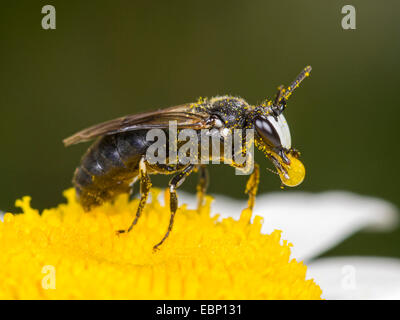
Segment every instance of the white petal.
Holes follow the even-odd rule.
[[[292,257],[298,260],[306,260],[316,256],[331,248],[359,230],[366,228],[377,231],[389,230],[395,227],[398,219],[397,210],[392,204],[380,199],[357,195],[352,193],[335,191],[319,193],[312,193],[289,191],[278,192],[280,193],[261,194],[257,196],[254,213],[265,218],[262,233],[270,233],[276,229],[283,231],[282,237],[295,245],[292,249]],[[242,209],[246,207],[246,201],[240,201],[220,195],[216,195],[212,207],[212,213],[219,213],[223,216],[239,217]],[[179,203],[188,203],[191,208],[195,207],[196,201],[193,195],[179,191]]]
[[[292,251],[292,257],[301,260],[309,259],[320,254],[334,246],[356,232],[368,227],[372,230],[384,230],[391,229],[396,225],[398,216],[396,208],[384,200],[343,192],[326,192],[317,194],[297,192],[284,193],[267,195],[259,198],[255,210],[256,215],[262,213],[266,217],[263,232],[269,233],[276,229],[283,230],[283,238],[288,240],[294,244]]]
[[[307,278],[313,278],[320,286],[323,292],[322,297],[326,299],[400,299],[400,259],[371,257],[335,257],[319,259],[308,264],[307,271]]]

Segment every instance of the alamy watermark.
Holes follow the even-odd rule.
[[[41,23],[42,28],[46,30],[56,29],[56,11],[54,6],[50,5],[46,5],[42,7],[41,13],[46,15],[44,16],[43,17]]]
[[[44,265],[41,272],[46,275],[42,278],[42,280],[41,284],[43,289],[47,290],[52,289],[52,290],[56,289],[56,271],[55,266],[51,265]]]
[[[237,175],[248,175],[253,171],[254,165],[254,129],[231,129],[226,128],[218,129],[203,129],[199,130],[189,129],[178,129],[177,125],[177,121],[169,121],[168,138],[165,130],[159,129],[152,129],[147,132],[146,141],[154,142],[147,148],[146,157],[147,162],[151,164],[178,165],[201,164],[218,164],[222,163],[234,166]]]
[[[342,275],[341,282],[341,286],[343,290],[355,290],[356,288],[356,268],[352,265],[344,265],[341,270]]]
[[[341,21],[341,25],[344,30],[347,30],[352,29],[352,30],[356,29],[356,10],[354,6],[350,5],[346,5],[342,7],[341,12],[343,14],[345,14],[342,19]]]

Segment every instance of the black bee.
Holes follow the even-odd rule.
[[[80,166],[75,170],[73,181],[79,201],[86,211],[107,201],[112,201],[118,194],[131,192],[133,184],[136,180],[140,180],[140,202],[134,220],[128,229],[116,231],[120,233],[129,232],[137,222],[142,212],[148,197],[151,186],[150,174],[176,174],[169,182],[170,204],[171,216],[169,226],[165,235],[159,243],[155,245],[154,249],[158,248],[168,236],[172,229],[174,218],[178,205],[176,190],[190,173],[197,170],[200,175],[197,189],[198,205],[201,207],[208,183],[208,175],[203,164],[183,164],[178,160],[176,164],[151,164],[146,158],[146,151],[153,142],[146,139],[147,131],[156,128],[168,131],[169,121],[176,121],[178,130],[187,129],[195,129],[200,140],[200,129],[216,129],[221,133],[235,129],[254,129],[254,143],[274,164],[284,185],[293,186],[301,183],[304,177],[304,168],[298,158],[299,154],[291,145],[291,138],[289,128],[282,113],[291,94],[310,73],[311,67],[307,66],[286,90],[281,85],[274,101],[265,101],[257,106],[250,105],[244,100],[240,98],[225,96],[201,100],[197,102],[139,114],[127,116],[102,123],[81,131],[63,141],[66,146],[98,138],[83,156]],[[259,180],[259,167],[255,164],[246,187],[246,192],[249,196],[248,209],[253,208]],[[237,168],[243,167],[243,164],[238,164],[233,159],[230,165]]]

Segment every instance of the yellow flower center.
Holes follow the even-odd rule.
[[[164,236],[169,220],[169,208],[156,201],[161,190],[153,189],[152,200],[146,207],[138,223],[129,234],[116,235],[114,231],[128,227],[136,211],[138,200],[129,202],[127,196],[121,196],[113,203],[108,203],[85,214],[75,199],[74,189],[69,189],[64,193],[68,201],[55,208],[44,210],[41,214],[30,206],[30,196],[16,201],[16,206],[22,208],[23,214],[6,214],[0,226],[0,299],[319,299],[322,291],[313,280],[306,280],[306,266],[289,257],[291,244],[281,239],[281,231],[275,231],[269,235],[261,234],[262,218],[257,216],[249,224],[250,212],[244,209],[239,221],[229,218],[219,221],[218,216],[210,217],[211,196],[207,198],[207,202],[200,212],[188,209],[185,204],[178,209],[172,234],[155,254],[151,248]]]

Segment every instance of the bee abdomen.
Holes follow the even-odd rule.
[[[136,131],[128,132],[102,137],[92,145],[83,157],[81,164],[75,171],[73,182],[80,202],[85,210],[89,210],[93,207],[113,199],[118,195],[122,193],[126,193],[130,191],[130,185],[133,180],[138,174],[139,163],[141,158],[145,156],[148,146],[152,143],[146,140],[146,130],[138,130]]]
[[[82,166],[90,173],[95,176],[101,176],[108,173],[108,172],[117,168],[125,168],[125,165],[122,160],[120,156],[116,145],[114,136],[106,136],[94,143],[94,144],[88,151],[85,155],[82,160]]]
[[[90,210],[92,207],[100,205],[104,202],[112,200],[119,194],[129,192],[130,188],[130,183],[137,174],[132,168],[128,168],[122,160],[118,150],[115,136],[104,136],[92,145],[83,157],[81,164],[76,170],[74,176],[73,181],[77,194],[79,200],[85,210]]]

